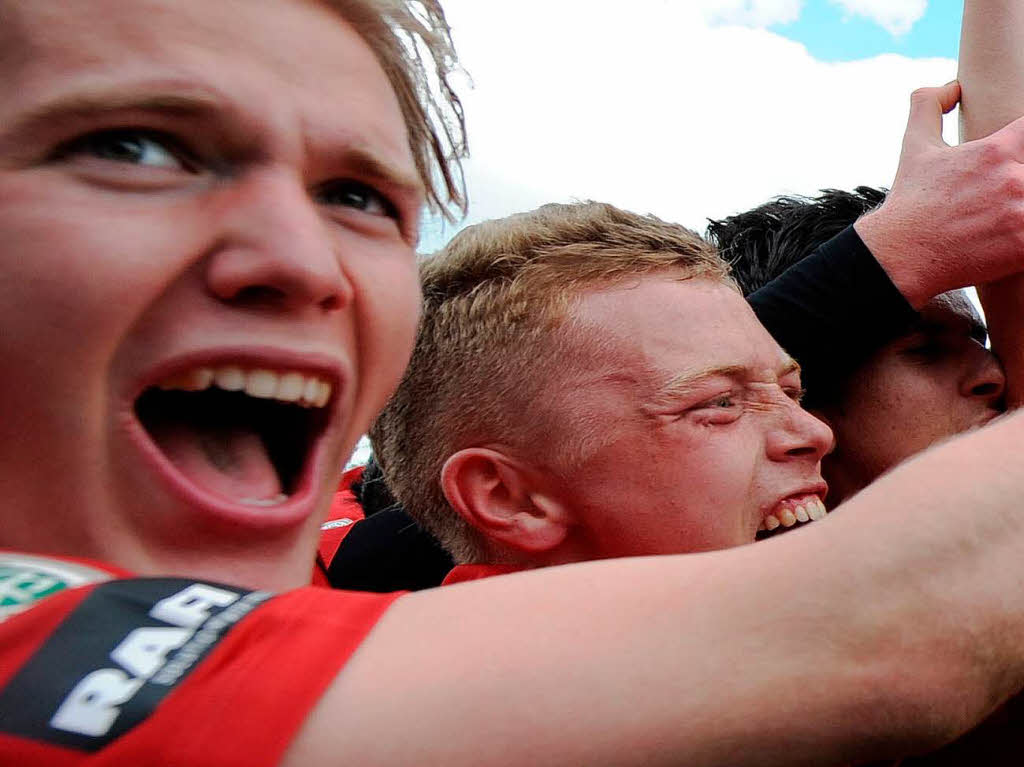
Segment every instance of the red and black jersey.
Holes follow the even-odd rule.
[[[443,581],[444,586],[492,577],[521,571],[527,568],[518,565],[500,564],[464,564],[455,566],[448,574]]]
[[[276,766],[316,701],[398,594],[364,594],[309,587],[277,594],[179,578],[124,578],[122,573],[98,564],[0,551],[0,764],[22,767],[70,767],[74,765],[213,767],[223,765]]]

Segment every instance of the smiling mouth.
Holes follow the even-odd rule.
[[[134,403],[135,414],[150,438],[169,463],[194,486],[226,501],[252,506],[275,506],[285,503],[300,486],[315,445],[327,424],[328,405],[333,387],[324,378],[295,371],[275,371],[232,366],[198,368],[181,373],[145,390]]]
[[[811,493],[790,497],[779,502],[771,512],[764,517],[756,535],[756,540],[762,540],[782,533],[824,518],[828,512],[822,500],[818,494]]]

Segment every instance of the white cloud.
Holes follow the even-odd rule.
[[[731,24],[758,27],[767,27],[774,24],[784,24],[793,22],[798,19],[805,0],[694,0],[706,21],[713,24]]]
[[[911,89],[922,85],[941,84],[955,76],[956,63],[948,59],[913,60],[893,55],[849,63],[824,63],[811,57],[803,46],[763,29],[712,25],[697,4],[659,0],[525,0],[500,4],[469,0],[445,0],[464,63],[477,86],[464,94],[473,157],[467,166],[472,221],[506,215],[552,201],[598,199],[702,229],[706,219],[740,211],[781,193],[812,193],[821,188],[890,184],[895,172]],[[452,231],[437,234],[436,228],[425,235],[424,250],[439,245]]]
[[[914,24],[924,16],[927,8],[927,0],[829,0],[844,9],[847,13],[866,17],[874,21],[895,36],[903,35],[910,31]]]

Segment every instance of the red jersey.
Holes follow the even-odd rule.
[[[486,578],[521,571],[526,568],[517,565],[497,564],[464,564],[455,566],[445,578],[441,585],[448,585]]]
[[[343,540],[351,530],[354,524],[364,519],[365,515],[362,507],[352,490],[352,486],[362,478],[366,466],[357,466],[344,472],[338,489],[333,497],[326,521],[322,524],[317,561],[312,576],[312,585],[329,586],[327,570]]]
[[[122,766],[269,767],[278,763],[313,705],[398,594],[355,593],[308,587],[277,594],[179,578],[123,578],[123,573],[103,565],[0,551],[0,764],[21,767]]]

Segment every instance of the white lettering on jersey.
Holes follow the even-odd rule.
[[[166,663],[168,653],[181,647],[193,634],[194,630],[182,628],[157,628],[149,627],[135,629],[115,648],[110,657],[126,669],[132,676],[147,679]]]
[[[94,737],[103,736],[110,730],[120,713],[120,707],[132,698],[146,680],[166,666],[169,653],[184,646],[210,616],[211,608],[228,606],[239,600],[240,594],[203,584],[192,584],[181,591],[156,603],[149,612],[150,617],[177,627],[141,627],[132,630],[110,654],[110,658],[122,668],[102,668],[92,672],[80,681],[62,703],[50,721],[51,727]],[[215,641],[217,635],[204,641],[207,646]],[[228,628],[226,623],[220,629]]]
[[[210,607],[224,607],[238,600],[239,594],[203,584],[194,584],[175,595],[162,600],[155,605],[150,612],[151,616],[159,620],[179,626],[196,628],[208,618]]]
[[[143,683],[143,679],[134,679],[118,669],[100,669],[89,674],[72,690],[50,721],[51,726],[63,730],[97,737],[106,734],[119,715],[121,705],[125,703],[136,693]]]

